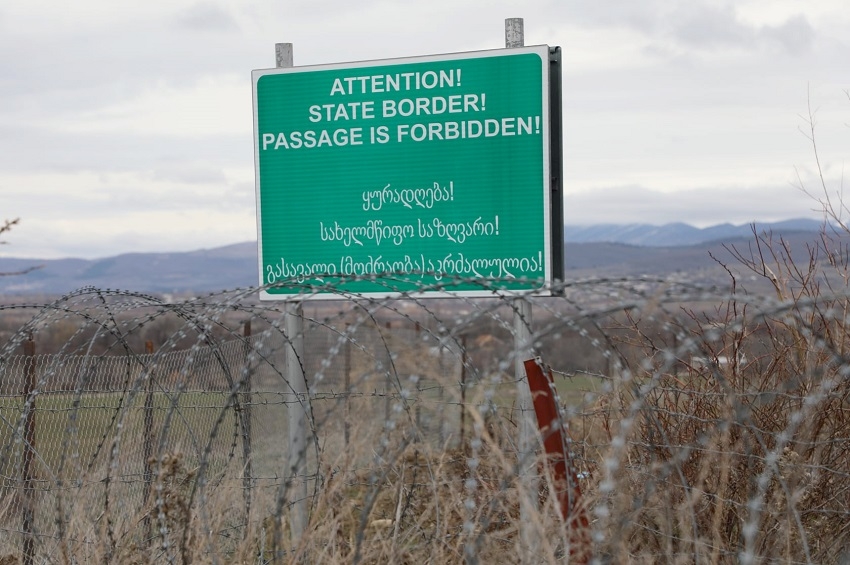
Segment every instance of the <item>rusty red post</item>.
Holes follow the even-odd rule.
[[[544,372],[541,360],[537,358],[524,361],[524,365],[539,428],[547,456],[547,461],[553,474],[554,484],[562,518],[570,521],[571,531],[571,551],[572,561],[576,563],[587,563],[590,551],[589,522],[584,508],[581,504],[581,491],[576,470],[573,464],[569,448],[566,424],[562,419],[557,404],[553,377],[551,371]]]

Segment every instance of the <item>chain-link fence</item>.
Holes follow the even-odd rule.
[[[374,562],[728,562],[840,562],[850,546],[850,404],[846,293],[836,285],[828,293],[791,274],[777,296],[650,279],[600,280],[565,283],[551,296],[495,296],[488,298],[305,301],[294,326],[291,311],[279,304],[258,302],[256,290],[234,291],[172,304],[138,293],[84,289],[47,305],[1,307],[5,317],[26,313],[0,354],[0,556],[23,556],[23,562]],[[552,368],[562,421],[569,428],[568,457],[573,479],[565,516],[556,495],[564,489],[546,465],[541,435],[530,450],[523,446],[523,427],[535,419],[524,374],[516,370],[531,352]],[[298,415],[306,415],[304,444],[292,439]],[[528,343],[518,343],[518,321],[529,328]],[[307,389],[297,388],[302,373]]]

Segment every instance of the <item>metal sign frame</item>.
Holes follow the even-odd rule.
[[[547,295],[549,283],[563,276],[563,236],[560,87],[560,47],[538,46],[418,57],[252,71],[259,270],[263,300],[399,297],[412,294],[426,297],[479,296],[533,292]],[[452,278],[470,267],[466,285]],[[490,175],[488,183],[475,184],[482,174]],[[475,276],[494,283],[477,284]]]

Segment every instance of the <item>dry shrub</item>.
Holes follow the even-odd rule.
[[[601,488],[594,492],[600,542],[596,551],[618,562],[710,563],[768,561],[826,563],[846,558],[850,543],[850,388],[847,352],[848,347],[846,283],[841,294],[822,292],[824,280],[836,281],[835,262],[819,262],[817,249],[810,249],[811,260],[800,268],[792,261],[788,246],[759,235],[749,257],[734,249],[735,256],[747,269],[772,281],[778,300],[756,304],[749,296],[738,294],[712,312],[689,312],[689,319],[679,324],[679,342],[685,344],[675,351],[657,346],[651,335],[634,320],[631,345],[643,345],[645,362],[624,377],[603,402],[615,407],[614,421],[598,422],[598,430],[613,428],[612,440],[600,455],[605,471]]]
[[[374,450],[374,445],[352,445],[350,452],[335,460],[324,475],[329,478],[317,493],[311,515],[309,532],[296,550],[283,556],[283,561],[303,559],[311,563],[359,562],[364,563],[443,563],[462,562],[469,554],[484,562],[511,563],[523,560],[517,542],[519,502],[515,454],[506,452],[512,446],[499,443],[497,435],[483,431],[471,443],[459,448],[436,449],[426,443],[412,442],[401,433],[392,438],[380,457],[367,466],[352,469],[345,462],[362,458],[357,452],[363,448]],[[490,431],[510,423],[490,421]],[[349,469],[333,473],[332,468]]]
[[[575,516],[560,518],[542,457],[519,458],[516,386],[505,373],[513,361],[504,335],[483,324],[481,336],[465,335],[473,351],[466,362],[471,376],[462,397],[439,336],[423,334],[412,341],[402,331],[380,332],[373,344],[364,330],[341,349],[334,334],[319,362],[341,357],[361,388],[347,389],[330,375],[310,406],[317,440],[306,455],[312,469],[299,478],[308,483],[309,522],[303,535],[293,540],[290,512],[298,496],[285,477],[286,407],[274,393],[254,394],[254,476],[243,477],[250,467],[237,455],[240,430],[233,419],[230,441],[210,442],[208,451],[179,451],[170,445],[150,461],[152,483],[146,491],[134,433],[126,430],[121,449],[69,486],[63,475],[42,494],[38,556],[50,555],[63,562],[158,563],[500,563],[580,561],[570,544]],[[775,289],[770,300],[740,290],[730,267],[734,293],[713,310],[690,310],[679,316],[650,299],[615,317],[620,327],[608,330],[588,313],[556,304],[536,338],[566,359],[574,354],[567,342],[604,353],[609,370],[592,403],[570,384],[573,448],[584,496],[573,510],[586,509],[591,519],[593,555],[604,563],[842,562],[850,545],[850,426],[848,254],[834,253],[827,236],[802,264],[795,263],[786,243],[759,234],[749,253],[731,248],[737,263]],[[0,553],[11,564],[20,519],[14,481],[0,504],[4,516]],[[462,408],[467,425],[463,441],[442,434],[446,422]],[[198,445],[213,439],[206,423],[197,427]],[[222,445],[231,455],[218,465]],[[442,432],[428,434],[426,420]],[[105,446],[114,432],[101,433]]]

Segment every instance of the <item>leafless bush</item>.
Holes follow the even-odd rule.
[[[30,503],[36,508],[32,538],[35,557],[69,561],[174,562],[523,562],[532,554],[545,563],[577,558],[572,517],[561,517],[543,458],[531,460],[518,448],[520,421],[531,416],[517,405],[512,328],[513,297],[448,301],[324,302],[305,308],[305,353],[300,362],[308,378],[312,440],[301,457],[308,463],[306,475],[287,475],[287,413],[295,407],[284,362],[290,343],[278,304],[258,303],[251,290],[230,292],[176,305],[135,293],[84,290],[45,306],[11,338],[0,356],[4,390],[0,412],[2,461],[0,556],[21,554],[21,508]],[[725,291],[644,279],[567,282],[560,297],[525,297],[534,304],[533,346],[553,368],[571,433],[573,457],[584,495],[573,511],[585,507],[591,518],[591,555],[608,562],[837,561],[848,546],[850,416],[846,332],[847,292],[835,279],[836,255],[812,250],[812,261],[797,269],[781,244],[765,236],[754,241],[753,254],[730,248],[730,259],[776,281],[776,296],[749,295],[733,278]],[[59,354],[39,355],[32,388],[25,387],[20,345],[70,321],[81,331]],[[309,520],[305,534],[293,540],[291,509],[300,504],[297,483],[306,485]],[[35,427],[32,463],[25,477],[26,429],[32,415]],[[132,336],[157,338],[154,353],[139,353]],[[93,352],[106,335],[116,345]],[[524,479],[530,469],[540,478],[531,484]],[[250,319],[254,332],[247,336],[242,325]],[[174,321],[152,330],[166,316]]]

